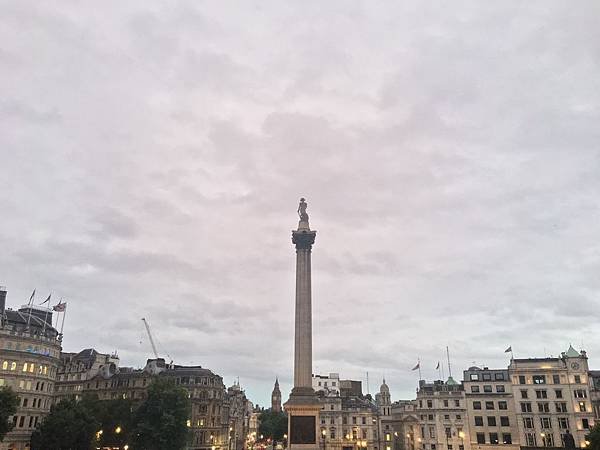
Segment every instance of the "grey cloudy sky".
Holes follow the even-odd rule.
[[[409,370],[420,356],[427,379],[450,345],[455,375],[473,363],[506,366],[505,347],[512,345],[517,357],[555,355],[572,344],[588,349],[592,366],[600,367],[598,293],[600,289],[600,37],[598,1],[515,1],[311,1],[233,2],[167,1],[47,2],[15,0],[0,2],[0,212],[0,284],[7,284],[12,307],[26,302],[32,289],[69,300],[63,348],[73,351],[92,346],[101,351],[118,350],[124,365],[142,366],[151,353],[140,317],[147,316],[163,352],[182,364],[201,364],[224,376],[229,385],[238,376],[253,401],[266,405],[275,375],[279,376],[287,399],[292,370],[294,251],[290,240],[299,196],[307,196],[312,227],[319,230],[313,256],[315,371],[362,379],[369,370],[373,392],[385,373],[394,399],[413,396],[417,376]]]

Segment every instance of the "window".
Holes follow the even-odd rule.
[[[557,399],[562,398],[563,398],[562,391],[561,389],[556,389],[555,391],[555,395]]]
[[[445,431],[446,438],[451,438],[451,428],[446,426]]]
[[[456,414],[456,420],[462,420],[462,418],[460,414]]]
[[[449,405],[448,400],[444,400],[443,403],[444,407],[448,407]]]
[[[499,373],[495,373],[495,380],[504,380],[504,374],[500,372]]]
[[[566,413],[567,411],[567,403],[565,402],[556,402],[555,405],[556,412],[562,413]]]
[[[580,401],[579,404],[579,411],[582,412],[586,412],[586,403],[582,401]]]
[[[552,374],[553,380],[553,384],[560,384],[560,376],[556,374],[554,374],[553,376]]]
[[[23,372],[27,372],[28,367],[28,363],[25,362],[23,365],[23,369],[22,370]]]
[[[2,369],[5,370],[9,369],[8,368],[8,361],[3,361],[2,365]]]
[[[487,418],[487,422],[488,426],[496,426],[496,417],[494,416],[488,416]]]
[[[427,400],[427,406],[428,408],[432,408],[432,400]]]
[[[476,437],[478,445],[479,444],[485,444],[485,434],[483,433],[476,433]]]
[[[493,392],[492,391],[492,386],[490,385],[485,385],[483,386],[484,392],[489,393]]]
[[[366,425],[366,418],[364,415],[361,419],[363,425]]]
[[[574,397],[577,398],[587,398],[587,394],[586,390],[579,389],[575,389],[577,390],[574,390]]]
[[[582,418],[582,425],[583,429],[589,429],[590,427],[589,423],[589,419],[585,418]]]
[[[477,410],[481,410],[482,409],[481,404],[481,402],[479,401],[474,401],[473,404],[473,409]]]
[[[428,420],[431,421],[435,420],[434,419],[434,415],[433,414],[429,414],[428,416]]]
[[[538,402],[538,411],[544,413],[549,413],[549,403],[545,402]]]
[[[547,391],[545,390],[536,390],[536,398],[541,399],[546,399],[547,397]]]
[[[525,376],[521,375],[519,377],[519,384],[523,384],[522,385],[526,384],[526,380]]]
[[[531,402],[521,402],[521,411],[524,412],[532,412]]]
[[[470,374],[470,380],[473,381],[478,381],[479,379],[478,374]]]
[[[534,447],[536,446],[536,438],[535,434],[531,433],[525,433],[526,441],[527,446]]]
[[[554,447],[554,438],[552,433],[546,433],[545,440],[546,441],[545,444],[547,447]]]
[[[503,444],[512,444],[512,437],[510,433],[504,433],[502,434]]]
[[[483,373],[483,380],[486,381],[490,381],[491,379],[491,374],[489,373]]]
[[[507,402],[505,401],[499,401],[498,404],[498,409],[501,410],[507,410]]]
[[[487,401],[485,402],[486,410],[493,410],[494,408],[494,402],[492,401]]]
[[[524,417],[523,420],[524,428],[528,429],[532,429],[534,428],[533,419],[534,418],[528,417]]]
[[[542,429],[550,429],[552,428],[551,421],[550,417],[541,417],[540,420],[541,425]]]
[[[490,440],[490,444],[494,444],[496,445],[499,443],[498,438],[498,434],[496,433],[490,433],[489,436]]]
[[[483,417],[481,416],[475,416],[474,418],[475,422],[475,426],[483,426]]]
[[[471,386],[471,392],[474,393],[479,393],[480,391],[480,389],[478,385],[475,385]]]
[[[533,384],[538,384],[536,385],[542,384],[546,384],[546,380],[545,375],[533,375],[532,378]]]
[[[559,417],[558,420],[558,424],[560,429],[569,429],[569,419],[566,417]]]
[[[577,384],[581,384],[581,379],[580,375],[575,375],[574,378],[575,383]]]
[[[527,399],[528,397],[528,391],[526,390],[522,390],[520,391],[521,393],[521,398],[523,399]]]
[[[330,428],[330,438],[335,440],[336,436],[335,428],[331,427],[333,428]]]
[[[507,416],[501,416],[500,419],[500,425],[504,427],[506,427],[510,426],[509,417]]]
[[[500,393],[504,393],[505,391],[505,386],[503,385],[496,385],[496,392]]]
[[[454,400],[455,407],[460,407],[460,401],[458,400]]]
[[[444,420],[450,420],[450,416],[449,414],[445,414],[444,416]]]
[[[429,434],[430,438],[435,438],[435,427],[431,427],[433,426],[429,427]]]

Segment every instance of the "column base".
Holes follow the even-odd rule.
[[[317,427],[321,405],[312,388],[296,388],[292,390],[289,400],[284,404],[284,408],[288,415],[288,450],[319,450],[319,435]]]

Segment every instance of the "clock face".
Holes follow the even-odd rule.
[[[578,363],[574,362],[571,364],[571,368],[575,370],[579,369],[579,367],[580,367]]]

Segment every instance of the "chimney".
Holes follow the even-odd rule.
[[[0,286],[0,318],[4,315],[6,299],[7,292],[6,287]]]

